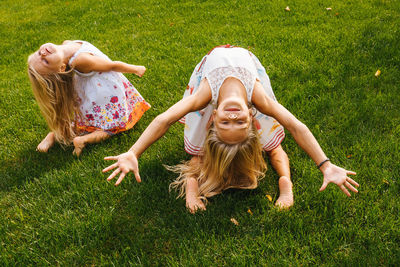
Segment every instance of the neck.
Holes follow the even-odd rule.
[[[241,82],[237,79],[232,77],[230,77],[226,79],[225,80],[221,87],[219,92],[218,103],[222,102],[224,99],[232,97],[237,97],[242,98],[247,104],[247,94],[245,88]]]
[[[77,42],[68,41],[70,42],[64,42],[60,47],[64,54],[64,58],[63,62],[67,65],[70,59],[76,52],[80,47],[82,45],[79,43],[75,43]]]

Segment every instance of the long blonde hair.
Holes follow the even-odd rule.
[[[35,98],[44,117],[50,129],[54,133],[56,140],[62,144],[69,145],[77,134],[75,127],[75,119],[77,115],[80,116],[80,110],[77,101],[77,94],[73,85],[73,73],[72,69],[66,72],[48,74],[44,75],[37,72],[33,67],[29,65],[29,57],[28,60],[28,73]]]
[[[243,142],[236,144],[227,144],[221,141],[218,136],[214,125],[211,126],[208,132],[203,149],[204,154],[198,164],[194,164],[189,161],[184,162],[175,166],[166,166],[166,168],[174,172],[179,173],[179,177],[175,181],[170,184],[170,189],[177,189],[179,193],[178,197],[184,197],[186,192],[187,179],[193,178],[197,179],[199,186],[199,196],[205,201],[209,198],[229,188],[253,189],[257,187],[259,179],[263,178],[267,167],[262,154],[262,149],[257,130],[251,122],[251,124],[248,136]]]

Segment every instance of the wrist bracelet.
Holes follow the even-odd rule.
[[[317,166],[318,169],[320,169],[320,167],[328,161],[330,161],[330,159],[328,158],[326,159],[319,164]]]

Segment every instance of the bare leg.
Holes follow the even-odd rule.
[[[82,136],[78,136],[73,139],[74,149],[73,154],[79,157],[82,151],[86,144],[89,144],[98,143],[107,139],[111,136],[110,135],[103,131],[99,130]]]
[[[55,141],[55,137],[53,132],[50,132],[41,142],[37,147],[37,151],[45,153],[54,145]]]
[[[280,176],[279,181],[279,187],[280,195],[275,204],[278,207],[282,209],[286,209],[292,206],[294,203],[292,187],[292,183],[290,179],[290,174],[289,161],[288,157],[286,153],[280,145],[277,148],[267,153],[270,158],[271,164],[278,174]]]
[[[186,188],[186,206],[193,215],[197,210],[206,210],[206,208],[202,200],[200,199],[199,194],[198,182],[197,179],[193,178],[189,178],[187,179]],[[200,158],[198,157],[193,157],[190,162],[190,164],[199,164]]]

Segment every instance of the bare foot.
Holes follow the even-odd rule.
[[[55,141],[54,133],[52,132],[50,132],[41,142],[37,147],[37,151],[44,153],[48,152],[49,149],[54,145]]]
[[[294,205],[294,201],[292,187],[292,183],[289,178],[285,176],[281,176],[279,180],[279,187],[280,195],[275,204],[279,209],[287,209]]]
[[[186,206],[192,214],[193,214],[199,210],[203,210],[202,211],[206,210],[206,208],[203,202],[199,197],[191,196],[186,196]]]
[[[85,146],[84,138],[82,136],[78,136],[73,139],[74,148],[73,155],[77,155],[75,156],[79,157],[82,151]]]
[[[138,66],[136,71],[136,75],[139,75],[137,76],[142,77],[144,74],[146,70],[147,69],[143,66]]]

